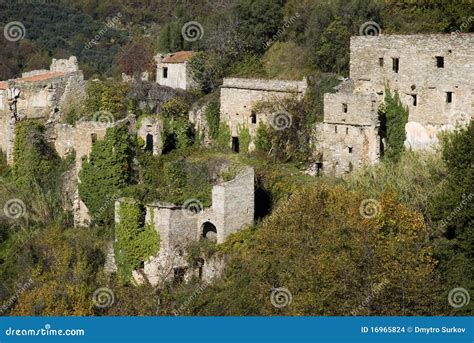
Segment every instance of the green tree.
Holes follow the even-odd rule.
[[[421,215],[400,204],[393,194],[387,193],[376,202],[369,204],[376,211],[364,216],[361,207],[364,197],[339,186],[316,185],[302,188],[276,209],[249,237],[241,236],[237,240],[229,238],[234,244],[230,250],[234,260],[227,266],[225,278],[216,284],[197,299],[192,313],[222,315],[408,315],[424,313],[435,314],[443,310],[439,279],[435,270],[436,262],[431,256],[432,248],[423,244],[426,231]],[[280,309],[271,304],[271,293],[282,286],[292,294],[292,303]]]
[[[401,154],[404,150],[404,142],[406,138],[405,126],[408,121],[409,111],[408,113],[408,108],[403,105],[400,99],[398,91],[397,90],[393,96],[389,89],[385,89],[385,93],[384,104],[379,109],[379,114],[382,122],[381,127],[386,128],[386,132],[382,132],[382,136],[386,135],[388,148],[385,153],[386,157],[395,161],[399,160]]]
[[[133,143],[131,139],[126,126],[124,125],[117,127],[108,129],[103,140],[99,140],[94,143],[89,157],[83,160],[82,168],[79,174],[80,181],[79,186],[79,194],[82,200],[86,205],[90,212],[94,221],[100,224],[110,224],[113,220],[113,209],[114,199],[118,197],[123,189],[127,186],[131,176],[131,159],[133,155]]]
[[[472,278],[474,274],[474,176],[473,170],[474,162],[474,156],[472,152],[474,148],[474,123],[471,121],[468,127],[446,135],[443,139],[442,156],[447,168],[446,174],[442,176],[440,184],[441,189],[434,201],[433,208],[433,217],[437,229],[441,231],[442,235],[437,241],[438,245],[437,254],[441,261],[440,268],[446,281],[447,287],[446,292],[453,288],[462,287],[472,294],[474,287],[474,282]],[[474,314],[474,306],[472,302],[461,308],[457,309],[457,313]]]

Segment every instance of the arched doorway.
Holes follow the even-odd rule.
[[[151,134],[147,134],[146,137],[146,142],[145,151],[152,152],[153,152],[153,135]]]
[[[214,242],[217,241],[217,230],[215,226],[215,225],[208,221],[206,222],[204,222],[201,227],[201,236],[204,238]]]

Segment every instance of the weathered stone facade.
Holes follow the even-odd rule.
[[[74,190],[74,194],[66,194],[66,197],[70,198],[73,206],[74,220],[75,226],[88,226],[91,219],[87,207],[81,200],[79,196],[77,186],[79,179],[79,171],[81,170],[83,157],[87,157],[92,148],[93,143],[97,140],[103,139],[108,128],[114,126],[114,123],[105,123],[93,121],[78,121],[74,126],[67,124],[56,124],[50,138],[54,143],[55,150],[62,159],[74,151],[76,153],[73,180],[75,184]]]
[[[401,100],[409,109],[409,117],[406,129],[407,138],[404,144],[410,149],[429,149],[437,140],[437,134],[443,130],[451,130],[457,125],[467,125],[472,118],[473,112],[474,76],[474,34],[432,34],[361,36],[351,37],[350,50],[350,79],[343,83],[336,94],[325,94],[324,121],[318,128],[319,153],[323,155],[321,160],[323,171],[339,175],[350,170],[350,164],[355,167],[366,163],[370,164],[377,161],[384,144],[377,137],[379,124],[374,110],[383,99],[385,89],[398,90]],[[351,157],[348,152],[352,145]]]
[[[190,242],[195,242],[204,238],[223,243],[229,235],[238,231],[244,227],[253,224],[254,218],[254,169],[246,168],[236,176],[233,180],[216,185],[212,188],[212,206],[196,212],[189,210],[195,205],[200,206],[196,203],[191,203],[186,206],[177,206],[172,204],[157,202],[146,206],[146,223],[153,223],[160,236],[161,247],[159,253],[144,263],[144,274],[153,285],[160,283],[171,278],[180,270],[186,270],[185,277],[191,277],[196,271],[189,267],[186,257],[186,248]],[[199,274],[208,280],[217,275],[223,266],[221,260],[203,261]],[[117,224],[120,220],[118,215],[120,203],[128,199],[118,199],[115,205],[115,219]]]
[[[190,51],[181,51],[176,53],[166,54],[159,54],[155,56],[155,60],[157,63],[156,82],[161,85],[173,88],[188,90],[195,87],[196,85],[192,78],[189,70],[188,63],[194,52]]]
[[[163,147],[163,122],[157,117],[146,117],[141,120],[141,125],[138,129],[137,135],[143,140],[144,144],[143,148],[147,151],[151,151],[153,155],[161,155]]]
[[[230,128],[233,140],[238,140],[239,128],[244,127],[248,128],[252,138],[255,136],[258,125],[262,120],[266,125],[271,125],[275,113],[257,113],[255,106],[260,103],[265,102],[270,102],[277,103],[282,100],[288,98],[302,98],[306,92],[307,86],[306,78],[302,81],[273,80],[230,78],[224,78],[221,88],[220,103],[221,103],[220,114],[221,121],[225,122]],[[253,150],[253,143],[251,143],[250,150]]]
[[[78,68],[77,59],[73,56],[67,60],[53,60],[49,70],[39,70],[23,73],[21,78],[0,82],[0,149],[6,151],[8,161],[12,164],[12,154],[15,124],[18,120],[27,119],[38,119],[50,123],[59,122],[64,108],[72,103],[83,101],[85,97],[85,86],[82,72]]]

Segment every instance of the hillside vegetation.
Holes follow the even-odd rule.
[[[408,116],[395,93],[388,92],[384,101],[391,149],[381,162],[341,178],[309,176],[307,170],[311,157],[313,124],[321,120],[323,112],[323,94],[331,91],[348,72],[350,35],[357,35],[363,22],[376,21],[385,33],[473,31],[473,1],[289,0],[208,0],[204,1],[138,0],[60,0],[38,5],[0,0],[0,22],[21,21],[27,30],[25,38],[16,43],[0,39],[0,80],[19,76],[22,71],[47,67],[52,59],[76,54],[88,80],[86,102],[64,113],[64,120],[72,125],[99,111],[111,112],[114,121],[135,114],[139,128],[145,117],[163,121],[163,156],[155,156],[144,148],[145,143],[122,124],[108,130],[104,138],[94,143],[89,157],[83,161],[79,195],[91,212],[90,228],[73,228],[72,208],[64,192],[76,157],[60,158],[48,143],[46,122],[25,120],[16,125],[14,166],[7,165],[5,155],[0,153],[0,204],[4,206],[12,199],[20,199],[10,216],[0,216],[0,302],[7,305],[0,313],[14,315],[173,315],[180,307],[185,315],[474,315],[474,301],[460,308],[451,307],[446,299],[453,288],[462,287],[474,294],[474,194],[474,124],[443,136],[436,151],[429,153],[405,151],[403,127]],[[130,279],[131,270],[139,267],[143,259],[160,246],[160,237],[146,224],[140,210],[145,203],[159,200],[182,204],[192,197],[210,206],[212,185],[218,180],[230,180],[242,165],[254,166],[256,174],[256,223],[230,236],[224,244],[199,244],[189,248],[194,257],[225,256],[227,263],[223,276],[209,285],[196,278],[187,283],[170,282],[155,288],[146,282],[138,287]],[[258,128],[255,151],[249,152],[249,132],[240,130],[241,153],[229,151],[230,130],[219,118],[219,86],[224,76],[232,76],[299,79],[308,76],[309,90],[301,102],[290,98],[285,104],[294,121],[289,130],[277,131],[263,125]],[[121,73],[137,75],[153,68],[152,56],[158,52],[172,52],[185,49],[197,51],[190,63],[200,89],[187,92],[171,90],[151,82],[123,83]],[[210,127],[209,144],[188,120],[189,110],[197,103],[209,103],[205,115]],[[106,286],[114,291],[114,306],[99,309],[91,300],[94,290]],[[114,248],[125,253],[117,258],[119,273],[110,275],[103,270],[113,237],[120,237]],[[184,41],[180,29],[188,21],[199,21],[204,33],[199,42]],[[132,196],[137,202],[119,210],[129,218],[114,228],[113,199]],[[269,294],[283,287],[291,292],[291,304],[282,308],[272,305]],[[117,15],[120,19],[87,49],[86,45]],[[18,293],[19,286],[27,284],[29,289]],[[205,288],[197,297],[195,290]]]

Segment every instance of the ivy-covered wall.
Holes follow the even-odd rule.
[[[13,153],[14,164],[12,169],[14,178],[19,185],[28,186],[34,183],[38,183],[43,184],[52,173],[60,160],[52,148],[48,145],[44,136],[45,126],[39,122],[28,120],[17,122],[15,131],[15,135]]]
[[[404,151],[404,142],[406,138],[405,126],[408,121],[409,112],[407,107],[403,105],[400,99],[398,91],[393,94],[389,89],[386,89],[384,101],[379,108],[379,115],[381,119],[381,131],[382,137],[387,137],[388,148],[385,153],[386,157],[393,160],[398,161],[402,152]]]
[[[151,256],[157,255],[160,247],[160,238],[154,227],[153,221],[154,215],[151,213],[152,222],[148,224],[145,221],[145,210],[143,205],[138,202],[124,202],[120,204],[119,213],[120,221],[115,227],[115,236],[116,240],[114,248],[116,261],[120,278],[125,281],[129,281],[132,275],[132,271],[138,268]]]
[[[87,207],[95,223],[108,225],[112,223],[113,219],[113,209],[112,202],[107,200],[117,197],[128,184],[131,177],[131,162],[134,151],[134,144],[135,140],[131,137],[126,126],[120,126],[108,129],[103,140],[99,140],[94,143],[89,158],[83,159],[82,169],[79,174],[80,181],[79,188],[79,193],[80,197]]]

